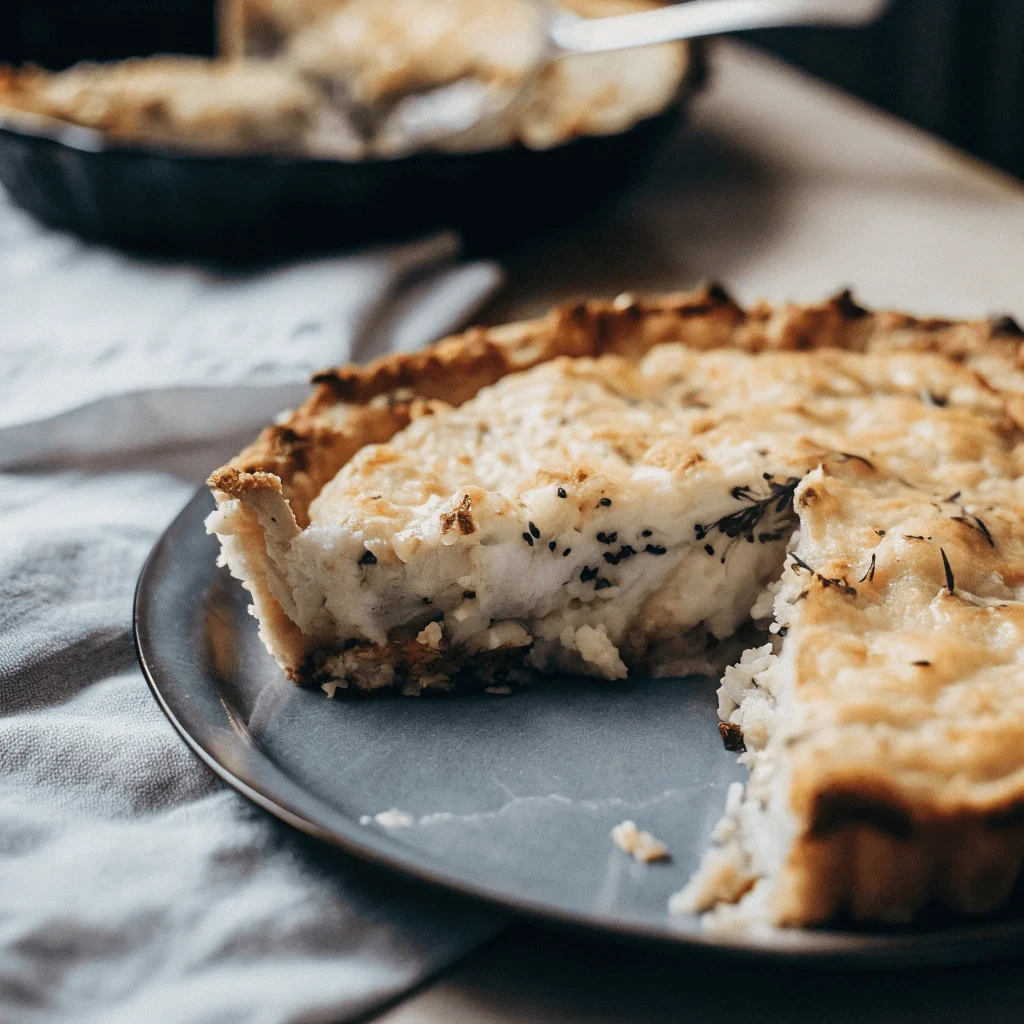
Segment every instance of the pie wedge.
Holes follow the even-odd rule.
[[[842,915],[858,920],[908,921],[932,903],[975,914],[1005,904],[1018,878],[1024,847],[1024,335],[1010,318],[960,323],[864,310],[845,293],[821,305],[741,308],[718,287],[642,303],[628,296],[558,308],[542,320],[468,332],[421,352],[319,374],[314,395],[209,480],[219,506],[208,521],[231,571],[251,593],[263,640],[290,679],[334,692],[395,688],[411,694],[463,685],[505,688],[526,672],[569,671],[616,679],[631,673],[673,675],[708,669],[752,623],[766,631],[724,674],[719,707],[723,740],[750,767],[750,782],[733,791],[713,849],[673,909],[710,912],[713,924],[811,925]]]

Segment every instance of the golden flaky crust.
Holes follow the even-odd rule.
[[[457,406],[505,376],[562,356],[589,357],[613,354],[635,361],[661,342],[680,342],[695,350],[736,349],[751,353],[837,349],[851,352],[932,353],[950,361],[992,397],[1007,432],[1024,429],[1023,332],[1010,317],[958,323],[863,309],[845,292],[822,304],[740,307],[719,287],[710,285],[693,292],[646,300],[625,297],[560,306],[540,320],[491,328],[475,328],[415,354],[389,356],[363,367],[346,367],[317,374],[312,397],[209,479],[219,504],[238,499],[255,534],[273,528],[297,532],[309,523],[309,504],[363,445],[385,442],[417,417],[432,399]],[[932,900],[972,913],[1002,904],[1018,878],[1024,849],[1024,769],[994,733],[1003,762],[992,752],[984,770],[1001,784],[971,783],[957,799],[941,799],[901,784],[872,747],[867,758],[846,750],[824,769],[812,756],[796,764],[789,797],[799,828],[784,868],[785,883],[772,914],[780,924],[817,923],[844,911],[864,920],[907,917]],[[795,684],[812,700],[829,700],[828,637],[847,624],[853,638],[840,641],[851,649],[859,642],[855,622],[845,623],[841,606],[845,591],[885,586],[884,552],[880,546],[877,566],[816,564],[800,597],[806,622]],[[954,664],[958,603],[973,600],[958,593],[988,566],[991,549],[985,529],[941,510],[919,532],[933,532],[957,565],[957,582],[938,603],[951,624],[949,641],[936,637],[935,653]],[[809,532],[829,529],[828,501],[843,502],[844,490],[858,487],[856,466],[803,483],[796,495]],[[294,627],[279,632],[276,654],[294,676],[301,674],[302,640]],[[254,593],[261,620],[288,620],[269,583],[257,583]],[[918,681],[942,674],[923,658],[912,662]],[[941,775],[947,753],[941,750],[923,766]],[[893,556],[916,568],[913,544]],[[875,655],[865,651],[854,664],[869,670]],[[936,589],[942,588],[941,564],[935,561]],[[1009,621],[1017,612],[993,612]]]

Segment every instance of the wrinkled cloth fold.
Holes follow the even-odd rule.
[[[450,237],[247,275],[208,272],[129,259],[41,230],[0,200],[0,699],[0,1019],[17,1024],[81,1022],[201,1024],[346,1021],[391,999],[472,948],[501,926],[493,915],[369,870],[276,822],[218,781],[184,746],[153,701],[135,660],[130,617],[135,582],[149,549],[211,468],[223,461],[251,430],[305,395],[308,370],[393,346],[414,347],[457,325],[495,285],[499,271],[486,264],[458,265]]]
[[[309,375],[327,366],[372,357],[389,350],[410,351],[460,326],[500,284],[501,270],[491,262],[457,263],[458,239],[449,234],[348,255],[248,272],[132,259],[40,228],[6,204],[0,197],[0,467],[36,463],[67,454],[86,456],[210,439],[257,428],[307,395]]]

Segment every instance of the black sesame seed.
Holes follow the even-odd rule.
[[[611,499],[606,497],[600,498],[599,504],[604,507],[610,507],[612,503]]]
[[[524,540],[531,548],[534,544],[534,540],[529,532],[523,532],[522,536]]]
[[[631,545],[623,545],[618,552],[619,559],[623,559],[631,557],[637,553]]]
[[[667,553],[667,548],[659,545],[648,544],[645,548],[645,552],[654,555],[663,555]]]
[[[531,521],[528,523],[529,531],[533,536],[533,537],[539,539],[541,535],[540,531],[537,527],[534,522]]]
[[[603,557],[605,561],[612,565],[617,565],[619,561],[619,556],[610,552],[604,552]]]
[[[788,626],[783,626],[779,628],[777,635],[781,638],[785,638],[788,634],[788,630],[789,632]]]
[[[471,590],[467,590],[463,592],[463,598],[469,600],[475,599],[476,595],[476,592]]]
[[[595,579],[598,575],[598,569],[593,567],[593,569],[588,566],[584,566],[579,576],[580,582],[585,583]]]
[[[377,563],[377,559],[371,550],[366,550],[362,555],[358,561],[360,565],[373,565]]]
[[[548,547],[550,551],[554,551],[557,545],[557,541],[553,540],[549,542]]]
[[[562,557],[567,557],[571,552],[571,548],[567,548],[562,552]]]
[[[863,582],[867,581],[872,582],[874,578],[876,567],[876,554],[872,553],[869,566],[864,575],[857,582]]]
[[[596,539],[603,544],[611,544],[615,542],[617,538],[617,532],[612,532],[611,534],[607,534],[600,532],[596,535]]]
[[[595,584],[595,590],[599,591],[613,586],[612,582],[605,578],[598,578]]]
[[[706,544],[704,547],[705,552],[710,556],[713,556],[715,553],[713,546],[710,544]]]
[[[426,605],[428,605],[432,604],[432,600],[428,597],[423,597],[422,599],[422,603]]]
[[[563,499],[567,498],[567,493],[564,487],[557,487],[557,493],[558,497]]]
[[[652,535],[652,531],[648,529],[647,529],[643,531],[642,532],[642,536],[646,538],[646,537],[650,537]]]

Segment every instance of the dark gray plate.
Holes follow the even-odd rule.
[[[216,543],[202,528],[213,501],[203,491],[186,507],[156,546],[140,578],[134,613],[140,660],[158,702],[192,749],[226,781],[283,820],[365,859],[550,922],[640,939],[799,960],[896,965],[976,960],[1024,948],[1024,920],[1011,918],[913,931],[785,931],[757,937],[704,934],[695,918],[670,919],[665,902],[688,879],[723,809],[727,785],[746,774],[722,747],[717,733],[713,679],[645,680],[616,684],[574,679],[550,680],[508,697],[470,694],[413,699],[394,696],[330,701],[322,692],[299,689],[286,682],[259,642],[242,588],[215,565]],[[627,817],[666,841],[674,856],[668,864],[640,865],[613,847],[608,830]],[[371,816],[397,807],[416,821],[406,827],[382,827]]]

